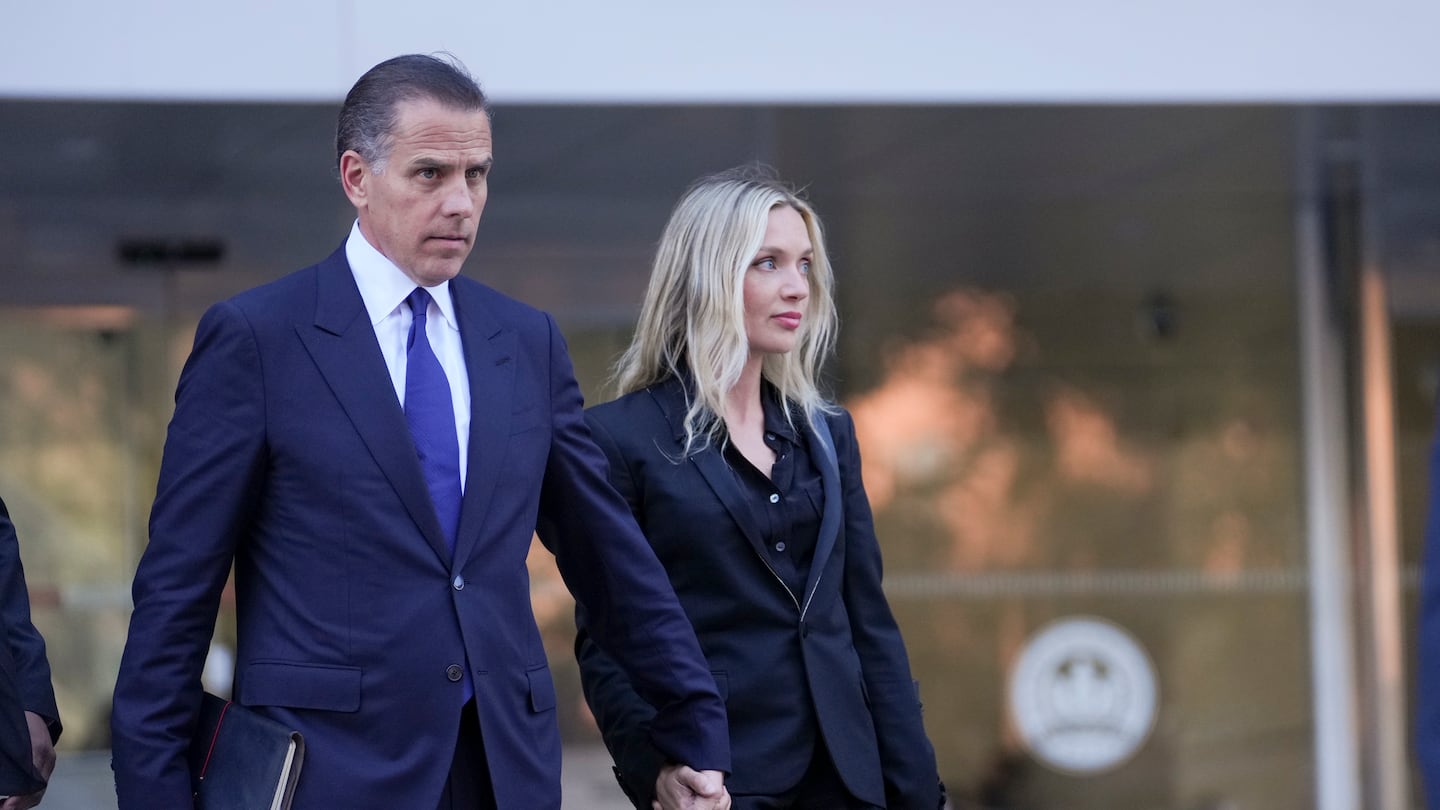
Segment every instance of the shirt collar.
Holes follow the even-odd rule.
[[[774,434],[792,443],[797,443],[798,438],[794,429],[786,418],[784,409],[781,404],[778,390],[767,381],[762,381],[761,401],[764,418],[764,428],[766,432]]]
[[[346,256],[372,325],[377,325],[401,306],[417,285],[392,262],[369,243],[361,231],[356,219],[345,245]],[[447,326],[458,331],[458,327],[449,283],[426,288],[436,303]]]

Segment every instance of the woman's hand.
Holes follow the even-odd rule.
[[[732,802],[724,785],[724,774],[718,770],[697,771],[685,765],[670,764],[661,769],[656,782],[656,798],[652,805],[652,810],[729,810]]]

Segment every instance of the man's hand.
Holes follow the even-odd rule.
[[[48,780],[52,773],[56,762],[56,756],[47,722],[39,715],[26,710],[25,714],[31,740],[32,758],[36,769],[42,777]],[[0,810],[27,810],[39,804],[46,790],[42,789],[34,793],[23,796],[14,796],[0,803]]]
[[[652,810],[729,810],[732,802],[724,785],[724,774],[719,771],[697,771],[685,765],[671,764],[661,769],[656,781],[656,799],[652,804]]]

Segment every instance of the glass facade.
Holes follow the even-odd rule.
[[[843,320],[839,352],[827,372],[834,394],[854,413],[886,564],[887,589],[909,645],[941,771],[959,808],[1273,808],[1317,805],[1295,223],[1302,148],[1299,110],[1275,107],[589,107],[516,107],[496,111],[497,161],[488,208],[468,273],[557,314],[589,401],[606,399],[608,367],[628,340],[658,234],[673,202],[694,176],[757,158],[806,187],[827,228]],[[120,202],[132,187],[141,204],[121,215],[92,203],[62,218],[64,195],[0,160],[0,251],[16,256],[0,276],[0,488],[19,529],[39,626],[49,642],[70,751],[105,748],[109,699],[176,378],[200,312],[212,301],[320,258],[343,238],[350,216],[328,166],[330,107],[12,104],[0,104],[0,120],[79,152],[136,149],[138,166],[169,167],[181,179],[153,180],[134,170],[74,181],[76,198]],[[1368,188],[1386,229],[1384,262],[1409,270],[1396,284],[1422,288],[1440,268],[1428,212],[1440,195],[1440,154],[1429,163],[1407,150],[1410,136],[1440,119],[1427,109],[1373,112],[1368,119],[1379,180]],[[1407,618],[1413,616],[1440,317],[1414,294],[1394,324],[1399,488]],[[531,555],[534,604],[552,657],[565,736],[577,745],[597,742],[573,666],[571,602],[546,552]],[[137,268],[112,248],[134,234],[219,239],[224,254],[203,268]],[[1092,634],[1047,660],[1040,633],[1089,618],[1117,631],[1130,647]],[[39,244],[70,229],[96,236],[90,249]],[[1040,661],[1035,689],[1020,690],[1021,660]],[[1068,744],[1088,765],[1054,754]],[[218,640],[234,634],[223,608]]]
[[[36,624],[47,640],[55,687],[66,730],[63,745],[79,747],[108,746],[108,700],[128,624],[130,579],[145,537],[145,527],[166,412],[148,392],[163,380],[173,386],[173,376],[163,371],[168,352],[162,331],[126,307],[73,306],[0,309],[0,432],[0,486],[19,535]]]
[[[844,172],[831,184],[816,160],[806,162],[840,257],[845,330],[836,375],[860,429],[868,486],[888,555],[887,583],[912,649],[943,773],[955,794],[978,807],[1168,808],[1308,806],[1312,761],[1301,477],[1292,210],[1293,138],[1291,116],[1271,110],[1103,110],[896,111],[820,124],[839,141],[864,126],[888,130],[884,152],[899,153],[911,131],[942,131],[911,176],[892,178],[882,158],[860,179]],[[1039,696],[1010,688],[1017,660],[1047,624],[1074,617],[1098,617],[1129,632],[1153,665],[1158,694],[1152,729],[1132,758],[1104,753],[1092,772],[1078,773],[1042,759],[1017,728],[1017,715],[1052,712],[1041,733],[1066,734],[1065,717],[1104,726],[1107,701],[1137,700],[1109,650],[1098,650],[1088,682],[1062,669]],[[847,165],[848,144],[838,144],[825,166]],[[1063,702],[1055,692],[1069,688],[1095,692]]]

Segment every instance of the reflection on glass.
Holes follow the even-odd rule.
[[[1044,307],[1043,297],[958,288],[934,299],[931,330],[886,352],[876,386],[848,397],[862,446],[865,474],[887,559],[887,584],[910,645],[944,772],[960,800],[974,807],[1196,807],[1224,799],[1252,806],[1292,806],[1311,789],[1303,768],[1310,758],[1306,622],[1295,426],[1277,417],[1293,399],[1293,382],[1186,366],[1184,354],[1216,350],[1200,322],[1172,352],[1171,367],[1154,368],[1144,341],[1103,362],[1133,371],[1043,363],[1051,347],[1086,338],[1086,321],[1036,317],[1021,325],[1027,306]],[[1020,741],[1015,712],[1024,708],[1006,686],[1018,658],[1041,628],[1058,619],[1097,616],[1133,635],[1157,669],[1160,706],[1154,730],[1135,752],[1090,774],[1045,765]],[[1277,365],[1293,362],[1294,346],[1272,346]],[[1263,778],[1255,766],[1263,762],[1288,776]]]

